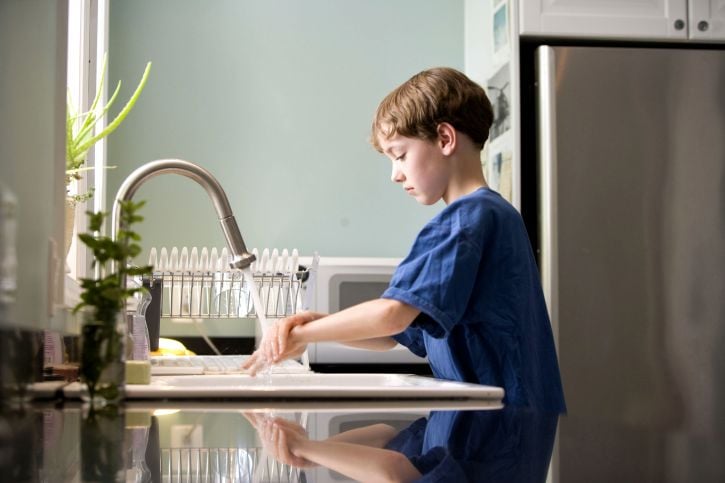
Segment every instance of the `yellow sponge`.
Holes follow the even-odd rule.
[[[149,384],[151,379],[151,365],[149,360],[132,360],[130,361],[126,361],[126,384]]]
[[[150,352],[150,356],[162,356],[171,355],[180,356],[195,355],[195,353],[187,349],[182,343],[178,341],[173,339],[163,338],[159,338],[159,346],[157,351]]]

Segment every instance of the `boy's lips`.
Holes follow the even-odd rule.
[[[410,192],[413,191],[413,187],[411,187],[407,186],[409,187],[404,187],[404,189],[406,192]]]

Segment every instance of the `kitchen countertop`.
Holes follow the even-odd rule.
[[[566,482],[585,481],[626,481],[689,482],[723,481],[725,427],[691,428],[686,424],[658,419],[627,421],[626,416],[574,414],[558,416],[508,408],[490,402],[442,401],[328,401],[138,401],[92,414],[78,402],[37,402],[0,412],[0,474],[3,481],[215,481],[243,481],[336,482],[353,481],[334,472],[332,468],[360,478],[360,471],[374,482],[373,470],[385,466],[386,458],[364,452],[359,439],[350,438],[346,443],[356,456],[352,464],[337,454],[329,439],[373,430],[374,440],[410,463],[423,475],[423,481],[486,481],[525,482],[546,480]],[[318,448],[319,465],[292,466],[272,439],[275,427],[298,434],[296,443]],[[392,460],[399,468],[402,460]]]
[[[387,464],[383,455],[394,454],[407,460],[428,478],[456,474],[456,481],[477,481],[483,476],[494,481],[541,481],[545,478],[555,434],[557,417],[502,409],[500,403],[455,401],[396,402],[336,401],[246,402],[242,401],[194,402],[154,401],[139,403],[130,402],[116,408],[107,408],[92,413],[79,402],[33,403],[21,409],[5,409],[0,417],[0,469],[4,481],[142,481],[250,481],[329,482],[354,481],[334,472],[332,467],[357,478],[366,474],[375,482],[374,467]],[[305,444],[316,445],[324,464],[294,466],[280,454],[272,440],[271,430],[275,425],[304,435]],[[355,457],[351,469],[344,456],[336,462],[335,448],[329,444],[351,448]],[[365,440],[390,449],[360,458],[357,453],[366,449]],[[345,437],[345,444],[327,439]]]

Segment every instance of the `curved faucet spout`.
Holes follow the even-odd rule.
[[[187,177],[195,181],[203,187],[211,199],[217,213],[232,259],[230,265],[234,268],[247,268],[255,259],[254,255],[248,252],[224,191],[219,183],[213,175],[203,168],[190,162],[177,159],[154,160],[138,168],[129,175],[120,186],[113,203],[112,220],[112,239],[116,239],[117,233],[121,229],[120,202],[132,199],[139,187],[146,181],[161,174],[174,173]]]

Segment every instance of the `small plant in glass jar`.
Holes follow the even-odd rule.
[[[82,311],[80,378],[88,390],[83,397],[92,404],[102,405],[119,401],[122,397],[125,384],[125,367],[126,325],[125,309],[127,299],[144,288],[139,287],[127,288],[127,277],[142,276],[151,273],[152,266],[132,267],[127,263],[141,253],[140,236],[131,229],[132,225],[143,220],[137,213],[145,202],[135,203],[129,200],[120,204],[121,227],[115,239],[99,234],[107,214],[88,212],[90,233],[79,234],[79,238],[93,253],[93,265],[98,277],[81,279],[81,302],[74,308],[74,312]]]

